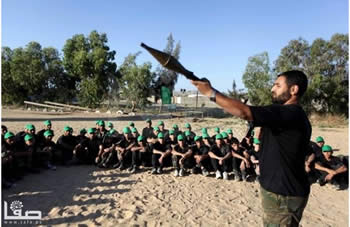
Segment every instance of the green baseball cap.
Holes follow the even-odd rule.
[[[150,118],[147,118],[146,121],[146,123],[151,123],[152,122]]]
[[[191,134],[191,132],[189,131],[185,131],[185,136],[190,136]]]
[[[88,130],[88,134],[92,134],[95,133],[95,128],[89,128]]]
[[[44,133],[45,138],[46,137],[51,136],[53,136],[53,134],[52,130],[46,130]]]
[[[87,133],[87,132],[85,128],[84,128],[80,130],[80,134],[85,133],[83,134]]]
[[[178,125],[176,124],[174,124],[173,127],[173,129],[178,129]]]
[[[35,126],[32,124],[27,124],[26,127],[27,130],[35,130]]]
[[[225,132],[221,132],[221,134],[223,138],[224,139],[228,138],[228,134]]]
[[[323,137],[319,136],[317,138],[316,136],[316,140],[317,144],[319,142],[324,142],[324,141]]]
[[[183,134],[182,136],[181,134],[177,136],[177,140],[180,141],[184,140]]]
[[[26,141],[33,139],[33,136],[30,134],[26,134],[26,136],[24,138],[25,142]]]
[[[207,139],[211,137],[206,133],[203,134],[203,139]]]
[[[158,127],[154,127],[153,130],[159,132],[160,131]]]
[[[107,132],[111,135],[117,132],[116,131],[115,129],[112,129]]]
[[[161,132],[160,132],[157,137],[160,138],[164,138],[164,134]]]
[[[129,126],[134,127],[134,122],[129,122]]]
[[[163,121],[159,121],[158,124],[158,126],[163,125],[164,127],[164,122]]]
[[[138,136],[137,140],[138,142],[143,141],[144,137],[141,135],[139,136]]]
[[[216,133],[220,133],[220,128],[219,127],[215,127],[214,130]]]
[[[169,135],[174,135],[175,131],[173,130],[169,130]]]
[[[190,128],[192,126],[188,123],[186,123],[185,126],[185,128]]]
[[[131,131],[129,127],[124,127],[123,129],[123,133],[127,134],[130,133],[131,133]]]
[[[114,126],[112,122],[108,122],[107,126],[109,127],[113,127]]]
[[[4,139],[8,139],[15,136],[12,132],[8,132],[4,135]]]
[[[253,143],[256,144],[260,144],[260,140],[258,138],[254,138]]]
[[[105,122],[102,120],[100,120],[98,124],[100,126],[105,126]]]
[[[226,132],[228,133],[226,134],[233,134],[233,133],[232,129],[228,129]]]
[[[44,120],[44,125],[49,126],[47,125],[52,125],[50,120],[46,120],[45,122]]]
[[[64,128],[64,132],[72,130],[71,129],[71,127],[69,126],[65,126]]]
[[[323,145],[325,146],[322,146],[322,152],[332,152],[332,150],[333,150],[331,146],[327,145]]]
[[[97,120],[96,123],[97,126],[101,120]]]
[[[201,130],[203,134],[206,133],[207,133],[207,128],[202,128],[202,130]]]
[[[135,127],[131,129],[132,134],[133,133],[137,133],[137,131],[138,133],[137,128],[135,128]]]
[[[222,135],[221,134],[217,134],[215,138],[216,140],[220,140],[223,139]]]
[[[195,136],[194,139],[194,141],[197,141],[202,139],[202,137],[200,136]]]

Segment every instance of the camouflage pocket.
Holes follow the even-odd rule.
[[[283,226],[298,226],[302,216],[303,211],[307,203],[308,197],[304,198],[305,197],[284,196],[274,193],[267,191],[260,186],[261,198],[262,196],[263,218],[263,222],[265,227]]]

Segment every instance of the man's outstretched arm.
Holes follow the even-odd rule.
[[[204,95],[208,97],[210,97],[215,91],[216,93],[216,103],[220,106],[227,112],[231,113],[231,114],[240,118],[248,121],[252,121],[253,117],[249,107],[238,100],[230,98],[224,95],[212,88],[210,84],[208,82],[198,81],[191,81],[194,86],[196,86],[199,91]]]

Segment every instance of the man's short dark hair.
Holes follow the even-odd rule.
[[[308,82],[307,76],[301,71],[297,70],[290,70],[292,71],[287,71],[280,74],[276,77],[284,76],[286,79],[287,84],[289,88],[294,85],[297,85],[299,88],[298,94],[297,92],[298,97],[302,97],[302,96],[305,92],[307,90]]]
[[[231,143],[234,144],[240,145],[238,144],[240,144],[238,139],[236,138],[232,138]]]

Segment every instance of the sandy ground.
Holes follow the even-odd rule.
[[[138,173],[133,175],[115,170],[104,170],[91,166],[83,166],[59,167],[56,171],[47,170],[40,173],[27,175],[11,189],[2,191],[2,201],[6,201],[10,204],[14,200],[22,201],[24,210],[41,210],[43,216],[41,224],[45,226],[177,226],[262,226],[262,215],[259,192],[259,184],[250,182],[238,182],[217,180],[213,177],[204,177],[200,175],[191,175],[176,179],[172,174],[172,168],[166,169],[165,174],[156,176],[149,174],[150,169],[143,169]],[[106,114],[86,113],[49,113],[7,110],[2,110],[2,124],[6,125],[10,131],[17,132],[23,129],[27,123],[33,123],[39,131],[43,127],[43,120],[51,119],[57,140],[64,126],[69,125],[75,129],[75,133],[84,127],[93,127],[97,119],[111,120],[119,131],[132,120],[140,131],[145,125],[143,120],[148,116],[120,117]],[[305,210],[301,225],[306,227],[323,226],[348,226],[348,190],[336,191],[327,185],[322,187],[313,183],[308,204]],[[204,119],[194,123],[192,118],[179,118],[167,119],[163,116],[151,116],[155,125],[159,119],[164,120],[167,129],[175,122],[182,128],[185,122],[190,122],[195,132],[199,133],[202,127],[207,126],[210,132],[217,126],[223,129],[232,128],[238,138],[242,137],[246,129],[245,125],[238,126],[234,119]],[[338,150],[334,155],[348,155],[348,127],[344,128],[313,128],[312,138],[321,135],[329,145]]]

